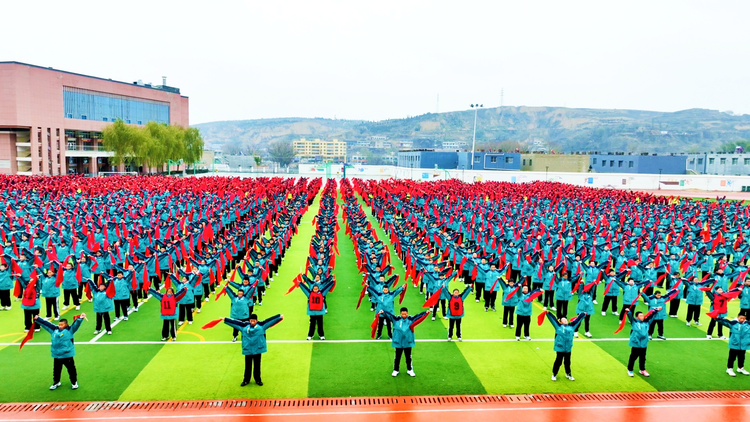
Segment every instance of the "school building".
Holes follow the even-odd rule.
[[[95,175],[101,172],[125,170],[124,166],[113,167],[109,161],[113,154],[103,150],[101,132],[106,126],[119,119],[128,124],[140,126],[151,121],[189,127],[189,99],[181,95],[179,88],[167,86],[165,78],[160,86],[139,81],[128,83],[17,62],[0,62],[0,174],[41,175],[60,175],[74,173]]]

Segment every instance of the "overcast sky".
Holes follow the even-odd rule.
[[[0,61],[18,61],[129,82],[139,79],[159,85],[163,74],[190,99],[190,120],[192,124],[212,121],[282,117],[317,117],[376,120],[435,112],[438,106],[441,112],[468,108],[470,102],[499,107],[503,88],[505,105],[640,109],[664,111],[703,108],[750,113],[750,1],[472,1],[399,1],[319,0],[289,1],[149,1],[7,1],[0,6]]]

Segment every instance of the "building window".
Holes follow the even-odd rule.
[[[738,158],[732,158],[732,165],[737,165],[738,163]]]
[[[492,163],[496,163],[497,161],[497,157],[495,156],[491,156],[490,158],[490,162]]]
[[[619,168],[623,167],[623,160],[619,160],[618,163],[618,167],[621,167]]]
[[[629,161],[628,166],[628,168],[632,168],[634,167],[634,163],[633,161]]]
[[[142,125],[142,121],[140,120],[138,120],[137,123],[138,125]]]
[[[703,160],[704,162],[703,158],[698,158],[697,164],[701,165],[702,163],[703,165]]]
[[[474,158],[474,163],[479,163],[480,161],[480,157],[475,155]]]
[[[606,162],[606,160],[602,160],[601,165],[602,167],[606,167],[607,160]]]
[[[128,124],[131,124],[131,121],[130,120],[126,120],[127,125]]]
[[[108,119],[107,117],[103,117],[102,119],[105,123],[106,121],[107,123]]]
[[[81,115],[81,120],[87,120],[87,115]]]
[[[533,165],[532,164],[532,159],[529,159],[529,166]]]
[[[66,116],[67,118],[72,119],[73,117],[72,113],[67,113]]]
[[[726,158],[721,158],[720,160],[720,164],[724,165],[725,163],[726,165]]]
[[[614,160],[610,160],[610,167],[614,167],[615,165],[615,164]]]
[[[170,124],[170,104],[166,102],[156,101],[132,97],[104,93],[71,87],[63,87],[64,115],[70,118],[76,115],[85,116],[80,118],[102,121],[104,116],[108,117],[108,121],[116,121],[116,118],[146,121],[155,121],[159,123]]]
[[[505,157],[505,163],[513,163],[513,157]]]
[[[715,160],[715,158],[709,158],[709,160],[708,164],[714,164]]]
[[[523,159],[522,161],[522,165],[525,166],[526,166],[526,159]]]
[[[694,164],[695,162],[695,158],[691,158],[689,161],[690,164]]]
[[[750,165],[750,158],[745,158],[744,161],[744,165]]]
[[[597,158],[595,157],[593,158],[592,159],[592,164],[595,165],[597,164]]]

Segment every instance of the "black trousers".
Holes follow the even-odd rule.
[[[639,367],[641,371],[647,370],[645,366],[646,360],[646,354],[647,348],[642,348],[632,347],[630,356],[628,362],[628,371],[633,372],[635,362],[637,358],[639,361]]]
[[[622,321],[623,317],[624,319],[626,313],[626,309],[629,309],[632,315],[635,311],[636,305],[626,305],[624,302],[623,304],[620,311],[619,320]]]
[[[257,289],[257,302],[262,303],[262,296],[266,289],[264,286],[258,286]]]
[[[515,330],[516,337],[520,337],[522,326],[524,329],[524,336],[529,337],[530,322],[531,316],[527,316],[517,315],[516,332]]]
[[[552,307],[555,305],[554,300],[555,291],[553,290],[545,290],[544,293],[543,306],[546,307]]]
[[[701,311],[701,305],[694,305],[688,304],[687,315],[687,319],[686,317],[687,322],[693,321],[698,322],[699,322],[700,315]]]
[[[317,332],[319,337],[324,337],[323,319],[323,315],[310,315],[310,321],[308,333],[308,337],[312,337],[314,335],[316,324],[317,326]]]
[[[84,292],[84,287],[87,280],[84,280],[78,285],[77,290],[77,297],[79,301],[83,298]]]
[[[503,325],[508,325],[513,326],[514,324],[514,317],[515,307],[511,306],[504,306],[503,309]]]
[[[208,297],[209,297],[210,292],[210,288],[208,283],[202,283],[203,289],[203,296]]]
[[[406,363],[407,370],[413,370],[412,361],[412,348],[396,348],[394,366],[394,371],[399,371],[400,366],[400,362],[402,354],[404,355]]]
[[[440,299],[440,302],[439,302],[443,316],[446,316],[446,300],[444,299]],[[432,318],[436,317],[437,312],[438,308],[438,304],[435,304],[435,305],[432,310]]]
[[[676,316],[678,312],[680,305],[681,300],[677,298],[676,299],[672,299],[669,303],[669,315],[672,316]]]
[[[54,359],[53,368],[53,384],[56,384],[60,382],[61,375],[63,366],[65,366],[72,384],[77,384],[77,371],[75,366],[74,357],[69,357],[71,358]]]
[[[138,289],[131,292],[131,297],[133,309],[138,307],[138,299],[142,299],[148,295],[143,293],[142,287]]]
[[[483,291],[485,295],[489,292],[484,292],[485,285],[485,283],[483,283],[475,282],[475,300],[480,300],[482,297]]]
[[[381,315],[378,320],[377,335],[377,337],[381,337],[382,333],[384,323],[387,329],[387,333],[389,338],[392,338],[392,325],[390,320]]]
[[[618,302],[618,296],[609,296],[605,295],[603,301],[602,312],[606,312],[609,306],[611,308],[611,312],[617,312]]]
[[[565,373],[568,375],[571,375],[571,352],[557,352],[555,361],[553,365],[553,370],[552,370],[554,377],[559,373],[560,366],[564,364]]]
[[[650,336],[654,334],[655,328],[659,327],[657,331],[659,336],[663,336],[664,334],[664,320],[654,320],[654,323],[649,326],[649,334]]]
[[[186,316],[188,321],[192,322],[193,320],[192,309],[193,311],[193,304],[179,304],[179,321],[183,322],[184,321]]]
[[[131,301],[128,299],[121,299],[119,300],[114,300],[115,315],[118,319],[119,318],[121,314],[124,318],[128,316],[128,305]]]
[[[713,333],[714,327],[718,325],[718,334],[720,337],[723,336],[723,327],[722,325],[717,323],[717,320],[712,318],[707,330],[707,335],[712,335]]]
[[[729,354],[727,366],[728,369],[733,369],[734,365],[735,359],[737,360],[738,368],[744,368],[745,358],[745,350],[729,349]]]
[[[96,313],[96,331],[100,331],[102,327],[102,322],[104,322],[104,326],[106,330],[107,331],[111,331],[111,329],[110,316],[108,312],[103,312],[99,313]]]
[[[39,324],[34,321],[34,316],[38,316],[40,312],[40,309],[24,309],[24,320],[25,330],[31,330],[33,325],[35,330],[40,328]]]
[[[583,324],[585,332],[589,332],[590,330],[590,319],[591,315],[586,314],[584,318],[584,322],[577,327],[575,331],[578,332],[578,330]]]
[[[72,301],[75,306],[80,306],[80,300],[79,295],[76,289],[64,289],[63,292],[64,296],[64,300],[63,304],[67,307],[69,305],[71,297],[72,297]]]
[[[167,338],[172,337],[173,339],[176,338],[176,334],[175,321],[174,319],[164,319],[163,322],[162,334],[162,338]]]
[[[237,336],[239,332],[240,331],[235,328],[233,328],[233,337],[237,337]],[[249,321],[249,318],[244,318],[246,319],[239,319],[239,321],[241,321],[245,322]],[[248,379],[249,381],[249,378],[245,378]]]
[[[11,307],[11,290],[0,290],[0,307]]]
[[[743,315],[747,318],[750,318],[750,309],[742,308],[741,307],[739,314],[739,315]]]
[[[46,317],[49,318],[52,316],[59,317],[58,302],[58,297],[45,297]]]
[[[559,300],[556,302],[557,314],[558,318],[566,317],[567,319],[569,301],[565,300]]]
[[[449,325],[448,338],[452,338],[453,334],[454,326],[456,329],[456,334],[457,338],[461,338],[462,337],[461,330],[461,324],[462,318],[457,318],[459,319],[449,319]]]
[[[541,289],[543,284],[544,283],[533,283],[532,285],[532,289],[529,290],[532,290]],[[543,300],[543,295],[541,295],[536,298],[537,302],[541,303]]]
[[[202,308],[203,296],[201,295],[194,295],[194,305],[197,309],[201,309]]]
[[[513,282],[517,282],[520,276],[520,270],[512,269],[511,270],[511,279],[515,281]]]
[[[252,374],[252,378],[257,382],[261,382],[261,354],[256,354],[254,355],[245,355],[245,367],[243,381],[245,382],[249,382]]]
[[[494,309],[498,291],[485,291],[484,294],[485,309],[493,308]]]

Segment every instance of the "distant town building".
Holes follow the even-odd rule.
[[[346,143],[335,139],[331,140],[323,140],[319,139],[309,140],[302,138],[293,142],[295,153],[301,162],[346,162]]]
[[[686,169],[688,173],[698,174],[721,175],[750,176],[750,153],[711,153],[687,154]]]
[[[468,143],[464,141],[442,141],[442,147],[443,149],[454,150],[458,150],[466,148],[468,145]]]
[[[457,152],[458,160],[458,169],[463,169],[468,170],[472,169],[477,170],[521,170],[521,153],[515,153],[480,152],[474,152],[473,168],[471,162],[472,152]]]
[[[413,141],[409,140],[401,140],[403,141],[399,141],[399,147],[404,148],[412,148],[413,146]]]
[[[364,164],[367,162],[367,158],[365,156],[357,155],[353,155],[349,158],[349,162],[351,163]]]
[[[589,156],[586,154],[557,154],[535,153],[525,153],[521,155],[521,170],[525,171],[550,172],[585,172],[589,171]]]
[[[649,174],[685,174],[686,163],[687,155],[661,155],[644,153],[640,154],[608,153],[606,154],[595,154],[589,155],[591,170],[598,173],[626,173]]]

